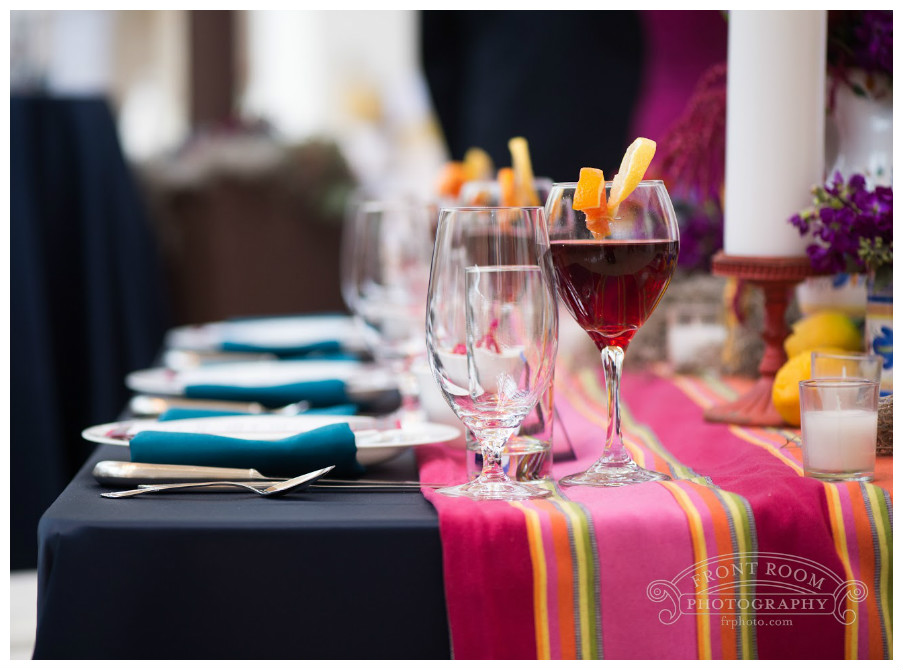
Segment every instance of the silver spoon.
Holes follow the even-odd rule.
[[[112,498],[118,498],[131,497],[143,494],[174,489],[182,489],[213,486],[232,486],[246,489],[265,497],[274,497],[283,495],[291,491],[306,487],[332,470],[336,467],[332,465],[325,468],[301,475],[297,477],[273,484],[264,488],[259,488],[244,482],[226,481],[195,482],[157,485],[136,489],[122,491],[102,493],[101,497]]]

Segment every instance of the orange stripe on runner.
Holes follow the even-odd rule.
[[[730,527],[723,504],[710,488],[700,485],[693,485],[694,489],[709,510],[713,525],[713,530],[717,551],[717,555],[721,556],[735,553],[736,549],[732,541]],[[736,634],[730,627],[721,625],[720,634],[722,653],[722,658],[726,660],[737,660]],[[737,614],[732,606],[728,611],[731,615]],[[736,595],[736,590],[732,589],[728,595]],[[726,577],[723,582],[726,586],[729,582]]]
[[[686,376],[674,377],[674,384],[692,401],[704,410],[724,400],[716,394],[706,385]]]
[[[574,613],[576,608],[573,588],[574,568],[571,552],[571,544],[568,533],[568,523],[565,517],[551,502],[543,500],[535,500],[532,505],[547,513],[551,529],[556,562],[556,573],[555,578],[558,608],[559,638],[562,660],[575,660],[577,655]]]

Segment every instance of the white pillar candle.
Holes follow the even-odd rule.
[[[827,14],[826,10],[808,11],[747,11],[731,10],[729,17],[724,252],[736,256],[796,257],[804,255],[807,242],[788,221],[791,216],[811,204],[811,187],[824,179],[825,78]]]
[[[873,472],[875,468],[877,433],[877,411],[850,409],[848,410],[818,410],[804,411],[802,415],[802,432],[804,467],[805,471],[822,474],[839,473]]]

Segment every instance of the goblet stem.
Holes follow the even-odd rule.
[[[623,465],[629,463],[632,459],[623,444],[621,432],[620,399],[620,383],[623,364],[624,352],[620,346],[607,346],[601,351],[601,355],[608,394],[608,408],[609,418],[605,448],[601,460],[605,463],[615,465]]]
[[[483,465],[479,479],[486,481],[508,481],[509,479],[502,466],[502,456],[504,447],[513,432],[507,431],[487,431],[480,434]]]
[[[621,432],[620,401],[620,384],[624,352],[622,348],[617,346],[606,346],[601,353],[608,395],[609,420],[605,445],[602,456],[584,472],[570,475],[561,479],[559,483],[563,486],[576,486],[580,485],[606,487],[628,485],[650,481],[667,480],[671,478],[667,475],[642,468],[636,464],[623,444]]]
[[[471,481],[461,485],[436,490],[440,494],[453,497],[464,497],[476,500],[522,500],[547,497],[553,494],[550,490],[512,480],[504,471],[502,461],[503,448],[515,430],[509,429],[484,429],[473,431],[480,443],[483,460],[483,465],[480,475]]]

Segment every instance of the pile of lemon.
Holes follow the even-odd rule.
[[[772,391],[772,402],[780,415],[789,425],[800,426],[799,382],[811,378],[811,355],[813,351],[842,354],[861,352],[863,347],[863,336],[857,324],[845,313],[837,311],[824,311],[807,316],[791,326],[792,333],[785,339],[784,346],[788,359],[776,374]]]

